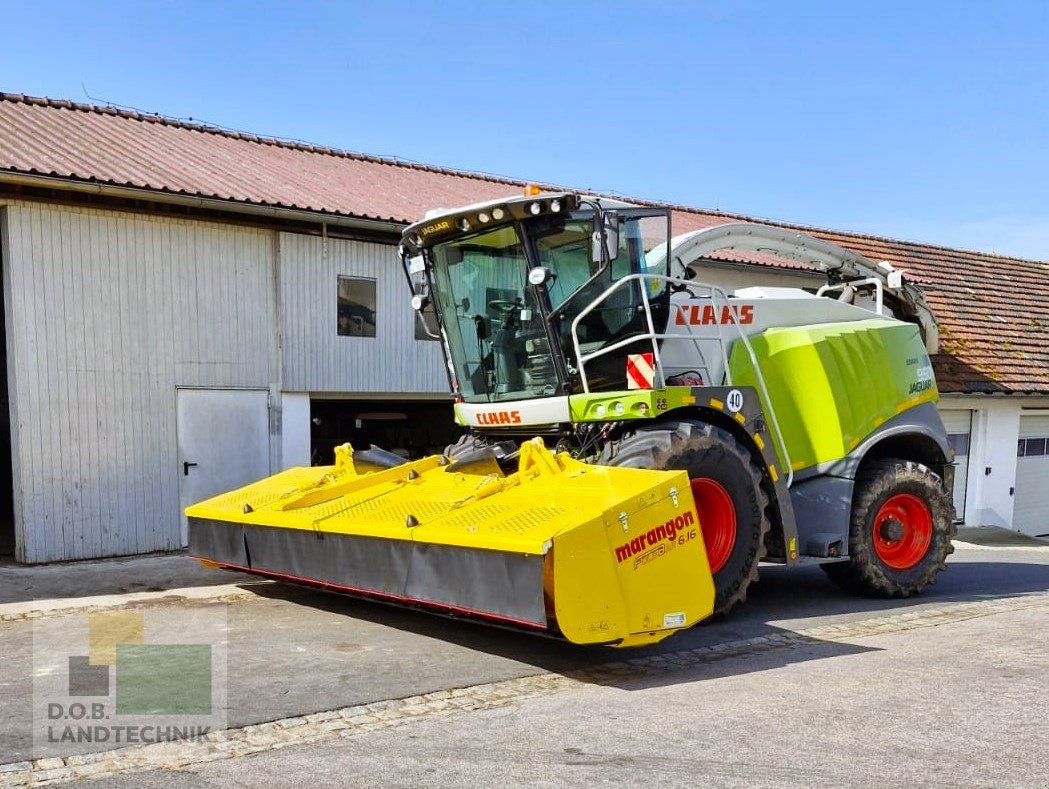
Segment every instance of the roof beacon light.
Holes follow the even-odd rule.
[[[539,185],[532,183],[526,185],[524,192],[525,196],[534,196],[539,195],[541,191]]]
[[[529,212],[533,215],[539,215],[542,210],[542,204],[537,201],[529,204],[528,208]]]

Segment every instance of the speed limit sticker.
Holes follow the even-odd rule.
[[[744,402],[744,397],[742,392],[736,388],[728,392],[726,399],[727,408],[734,413],[738,412],[743,408]]]

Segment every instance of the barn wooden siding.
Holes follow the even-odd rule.
[[[16,526],[21,535],[18,559],[28,563],[143,553],[181,548],[175,399],[177,387],[268,387],[278,408],[280,391],[347,393],[382,392],[443,393],[447,387],[437,343],[415,341],[405,285],[392,246],[316,238],[225,224],[15,201],[1,209]],[[336,278],[338,274],[376,278],[379,322],[375,339],[336,336]],[[280,453],[280,419],[274,419],[273,453]]]
[[[283,362],[283,385],[286,390],[322,393],[447,393],[448,385],[439,343],[414,339],[414,314],[410,306],[410,293],[394,246],[286,233],[279,234]],[[337,278],[341,276],[376,279],[376,337],[338,336],[337,332]]]

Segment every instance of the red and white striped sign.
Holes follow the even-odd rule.
[[[654,353],[649,353],[628,355],[626,365],[628,389],[652,389],[654,380]]]

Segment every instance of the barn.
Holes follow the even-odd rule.
[[[402,227],[435,205],[449,207],[521,192],[522,182],[233,132],[161,116],[14,94],[0,94],[0,253],[4,370],[0,387],[0,551],[33,563],[178,550],[187,543],[182,505],[284,467],[327,461],[336,442],[376,443],[412,457],[442,446],[456,436],[440,349],[417,328],[395,249]],[[940,406],[957,452],[956,508],[964,523],[1002,525],[1034,534],[1049,532],[1049,470],[1049,267],[1040,262],[815,228],[801,228],[877,260],[888,260],[924,283],[942,328],[942,352],[934,362],[943,397]],[[735,287],[754,284],[815,286],[819,282],[806,267],[758,254],[720,253],[708,260],[708,281]],[[749,217],[677,206],[675,233]]]

